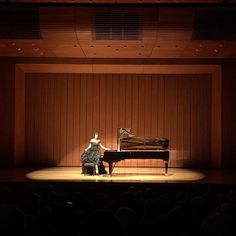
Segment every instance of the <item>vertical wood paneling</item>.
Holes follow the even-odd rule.
[[[177,84],[178,76],[174,77],[175,76],[168,77],[164,75],[164,92],[165,90],[164,99],[164,110],[165,108],[164,117],[164,133],[167,138],[168,136],[171,141],[171,154],[172,158],[170,161],[172,166],[176,168],[177,150],[177,136],[176,138],[177,132],[177,125],[176,121],[177,115]]]
[[[73,143],[72,147],[73,153],[72,151],[73,159],[72,165],[75,166],[79,165],[79,158],[78,158],[81,152],[80,148],[81,144],[79,147],[78,143],[80,140],[80,106],[81,102],[80,97],[80,87],[81,79],[79,75],[75,75],[74,73],[73,77],[73,81],[74,85],[73,90],[74,100],[73,105],[74,109],[73,124]]]
[[[11,59],[1,58],[0,61],[0,167],[11,166],[14,164],[14,125],[15,121],[14,116],[15,111],[14,107],[15,103],[14,98],[15,88],[14,84],[15,70],[14,63],[12,63]]]
[[[67,98],[67,138],[67,165],[72,166],[73,166],[73,141],[74,123],[74,112],[75,114],[74,107],[74,100],[75,102],[74,95],[74,75],[72,75],[70,79],[69,77],[67,83],[68,87]]]
[[[148,73],[145,77],[144,95],[144,128],[145,126],[144,132],[144,136],[146,137],[150,137],[151,131],[151,127],[153,122],[152,119],[152,102],[151,98],[152,98],[151,90],[152,84],[151,75],[149,74]],[[152,161],[148,160],[144,160],[144,166],[150,166],[152,165]]]
[[[236,140],[235,136],[236,130],[236,111],[235,107],[236,95],[236,76],[235,71],[236,63],[228,63],[224,65],[223,69],[223,73],[222,96],[222,104],[223,108],[222,113],[222,154],[223,158],[222,159],[222,163],[224,168],[228,168],[235,169],[236,167]]]
[[[48,84],[49,80],[47,79],[46,75],[41,75],[43,76],[42,83],[42,90],[41,95],[42,93],[42,98],[41,107],[42,105],[41,112],[42,110],[41,117],[42,121],[41,130],[41,152],[40,159],[42,160],[42,164],[47,163],[49,150],[48,149],[48,137],[49,133],[48,126],[48,120],[49,106],[48,99],[49,91]]]
[[[116,149],[116,131],[118,127],[130,127],[136,136],[151,137],[166,137],[170,139],[171,159],[171,166],[175,167],[188,166],[205,166],[210,162],[211,112],[211,77],[207,75],[165,75],[151,74],[147,75],[135,74],[28,74],[26,81],[26,144],[27,162],[37,164],[52,164],[64,166],[75,166],[80,165],[79,158],[95,131],[100,133],[102,144],[113,149]],[[163,163],[158,160],[127,160],[119,163],[120,166],[159,166]]]
[[[177,134],[179,146],[178,151],[178,157],[184,164],[185,165],[190,165],[190,163],[188,163],[191,152],[190,145],[191,129],[186,129],[186,127],[190,127],[191,121],[191,113],[190,111],[191,107],[191,103],[185,101],[190,101],[191,97],[191,92],[190,88],[191,84],[191,79],[185,77],[183,78],[178,77],[178,114],[177,118],[178,126],[178,134]]]
[[[80,132],[80,143],[79,143],[81,147],[80,150],[80,152],[84,151],[85,148],[87,148],[87,144],[88,140],[86,139],[87,131],[86,133],[86,128],[87,128],[85,124],[86,124],[87,117],[86,102],[87,85],[86,80],[86,75],[80,75],[81,79],[80,94],[80,126],[79,124]]]
[[[67,122],[68,102],[68,82],[66,74],[62,74],[61,78],[60,79],[60,90],[59,88],[60,94],[60,99],[59,97],[60,105],[60,127],[59,125],[60,133],[60,165],[66,165],[68,159],[67,152]]]
[[[139,124],[139,111],[138,113],[139,107],[139,86],[138,75],[133,75],[132,86],[132,117],[131,122],[132,126],[131,127],[133,131],[133,133],[138,135],[139,129],[138,130]],[[132,160],[131,162],[134,166],[138,165],[138,160]]]
[[[99,83],[100,97],[99,113],[100,119],[99,118],[100,124],[96,131],[98,131],[100,135],[102,144],[104,146],[106,142],[105,143],[106,137],[106,112],[107,112],[105,108],[106,108],[106,83],[105,76],[101,75],[99,77],[100,85]],[[102,150],[101,150],[102,152],[104,151]]]
[[[95,88],[94,84],[94,80],[92,75],[90,74],[89,74],[85,76],[87,76],[87,90],[86,99],[84,100],[87,112],[86,110],[87,117],[86,122],[86,127],[87,135],[92,135],[94,131],[94,129],[97,129],[98,127],[98,125],[96,121],[92,121],[94,120],[94,108],[93,104],[94,100],[94,94],[96,89],[98,89],[99,88]]]
[[[28,80],[27,75],[25,79],[26,81],[25,86],[26,98],[30,98],[26,100],[25,114],[26,112],[25,120],[26,124],[28,124],[28,129],[26,129],[26,136],[25,134],[26,143],[27,143],[31,142],[29,141],[30,139],[33,144],[33,139],[35,136],[34,134],[33,136],[33,131],[34,123],[33,125],[34,119],[33,121],[32,116],[34,113],[32,109],[34,108],[34,102],[35,96],[32,95],[33,90],[31,87],[34,79],[32,79]],[[27,145],[26,148],[26,152],[25,161],[29,163],[31,158],[28,157],[34,156],[33,155],[33,149],[34,145]]]
[[[31,86],[33,87],[33,93],[35,97],[35,113],[34,113],[32,118],[34,121],[34,134],[33,134],[35,137],[33,145],[34,145],[34,150],[33,154],[36,158],[36,163],[42,164],[41,147],[41,136],[42,118],[42,84],[40,76],[38,79],[36,76],[35,82],[35,86]]]
[[[133,75],[130,75],[128,74],[125,79],[125,97],[126,95],[125,104],[125,127],[132,127],[132,79]],[[126,160],[125,163],[128,166],[132,165],[131,162],[133,161],[129,160]]]
[[[112,78],[113,83],[112,84],[112,101],[113,101],[111,110],[112,114],[112,126],[114,132],[115,130],[114,136],[116,139],[116,131],[118,127],[119,129],[118,116],[119,99],[120,95],[119,78],[117,74],[114,74]],[[114,144],[113,142],[112,148],[116,148],[116,140]]]
[[[55,90],[54,101],[55,111],[53,119],[55,124],[55,130],[54,143],[55,141],[54,148],[54,158],[53,163],[55,163],[55,164],[60,162],[60,147],[61,143],[60,139],[61,131],[60,127],[61,115],[60,116],[61,104],[60,106],[61,102],[60,97],[61,97],[60,88],[60,84],[58,80],[57,75],[56,75],[54,80]]]
[[[106,90],[105,95],[105,104],[103,105],[107,106],[105,108],[105,114],[106,132],[106,143],[105,141],[106,146],[110,146],[111,149],[112,147],[112,145],[110,145],[116,141],[114,140],[116,140],[114,136],[116,132],[112,129],[112,111],[111,113],[112,107],[112,82],[111,75],[105,75],[106,80],[105,81]],[[113,148],[115,148],[114,146]]]
[[[54,117],[55,113],[55,101],[54,97],[55,89],[54,84],[55,86],[55,78],[51,76],[50,80],[49,78],[48,81],[48,100],[47,119],[47,125],[48,133],[47,144],[48,146],[47,159],[50,157],[52,165],[54,163],[54,159],[55,157],[54,153],[55,139],[55,130],[56,130]]]

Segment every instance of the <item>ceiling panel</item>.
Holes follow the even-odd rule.
[[[196,58],[235,58],[236,56],[236,42],[218,41],[193,41],[189,43],[189,44],[185,49],[182,54],[182,57],[187,58],[191,57]]]
[[[44,44],[42,40],[5,40],[0,43],[3,43],[5,45],[9,53],[9,56],[20,56],[41,57],[53,57],[54,55],[50,49],[45,45]],[[5,56],[3,52],[1,50],[0,55]]]
[[[194,14],[194,9],[192,8],[179,8],[177,11],[176,8],[160,8],[159,12],[158,25],[157,32],[157,36],[159,40],[169,40],[173,39],[178,40],[184,40],[191,39],[192,37],[193,26]]]
[[[188,46],[189,42],[190,41],[184,40],[158,40],[155,45],[152,51],[151,56],[153,58],[168,58],[166,57],[172,58],[176,58],[180,57],[183,51]]]
[[[16,40],[12,39],[0,39],[0,56],[19,56],[42,57],[73,57],[77,58],[84,57],[95,58],[99,57],[104,58],[236,58],[236,40],[193,40],[194,20],[194,15],[197,7],[192,8],[188,7],[147,7],[143,8],[137,7],[119,7],[119,9],[112,7],[74,7],[70,6],[64,7],[45,7],[39,7],[39,22],[42,39],[21,39]],[[95,29],[94,18],[94,13],[99,12],[119,12],[127,14],[138,14],[140,21],[139,29],[141,37],[137,40],[96,40],[93,35]]]
[[[58,39],[63,40],[61,39],[72,41],[76,43],[77,38],[76,31],[75,16],[73,7],[63,7],[65,8],[55,7],[53,8],[41,7],[39,13],[41,32],[43,38],[46,39]]]
[[[76,44],[58,44],[50,47],[51,51],[53,52],[56,57],[85,57],[85,54],[84,54],[82,49],[81,49],[80,45]]]
[[[83,51],[87,57],[103,57],[101,58],[110,57],[114,58],[116,57],[120,58],[124,57],[133,58],[137,57],[141,57],[145,58],[150,56],[154,45],[146,42],[147,43],[142,43],[142,41],[138,42],[122,41],[124,42],[118,41],[89,41],[91,42],[85,41],[80,41],[80,44]]]

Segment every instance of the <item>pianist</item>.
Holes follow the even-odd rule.
[[[93,163],[97,164],[98,168],[98,170],[96,170],[96,172],[98,171],[99,174],[107,174],[107,171],[106,171],[102,161],[101,160],[101,153],[100,148],[104,149],[105,150],[110,150],[110,149],[103,146],[100,141],[98,133],[97,132],[93,135],[95,136],[90,140],[90,142],[88,146],[85,150],[81,156],[81,160],[82,164],[87,163]],[[82,175],[84,172],[84,168],[82,168]]]

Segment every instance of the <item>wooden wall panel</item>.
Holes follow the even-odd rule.
[[[15,68],[13,63],[8,59],[4,60],[0,59],[0,167],[11,166],[13,165],[14,161],[14,106],[14,78]]]
[[[116,145],[116,131],[118,127],[130,127],[135,135],[146,137],[166,137],[170,139],[171,160],[169,166],[176,167],[199,166],[210,166],[211,154],[211,75],[193,75],[125,74],[44,74],[26,74],[26,160],[27,164],[44,165],[73,166],[80,166],[80,155],[87,146],[94,132],[99,131],[103,145],[115,149]],[[158,160],[126,160],[119,163],[120,166],[159,166],[163,163]]]
[[[236,80],[235,69],[236,63],[228,63],[223,66],[223,78],[224,78],[222,86],[222,142],[222,158],[223,156],[222,166],[225,168],[236,168],[236,141],[235,137],[236,129],[236,111],[235,107],[236,95],[235,90],[236,92]]]

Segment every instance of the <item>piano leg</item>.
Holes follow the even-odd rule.
[[[168,161],[164,161],[165,169],[165,176],[169,175],[168,174]]]
[[[109,167],[109,175],[112,175],[113,167],[113,163],[111,162],[108,163]]]

